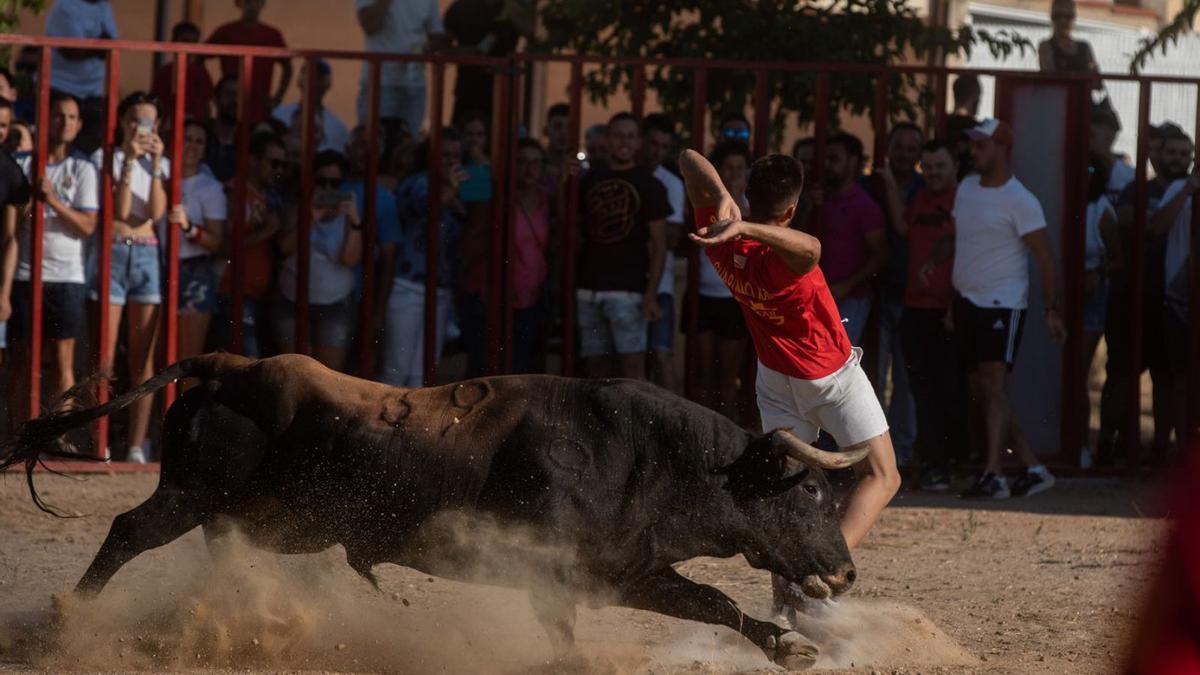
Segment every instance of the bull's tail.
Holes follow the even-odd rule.
[[[0,442],[0,473],[15,465],[24,463],[31,497],[40,510],[56,515],[63,515],[42,501],[35,489],[32,474],[42,455],[68,459],[90,460],[95,458],[75,451],[62,437],[69,432],[102,417],[124,409],[140,398],[153,394],[167,385],[181,378],[208,379],[249,364],[253,359],[227,354],[206,354],[173,364],[142,384],[102,405],[90,405],[93,401],[93,383],[89,381],[72,388],[57,401],[52,411],[21,424],[13,436]]]

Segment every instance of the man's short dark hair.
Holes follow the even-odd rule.
[[[748,166],[753,162],[752,152],[749,147],[745,142],[738,140],[726,140],[717,144],[710,155],[709,160],[712,165],[719,170],[721,165],[731,156],[740,156],[744,157]]]
[[[528,137],[519,139],[518,144],[518,152],[525,149],[534,149],[543,155],[545,154],[544,148],[538,140]]]
[[[570,113],[570,107],[568,103],[561,102],[550,106],[547,112],[547,119],[558,117],[568,117]]]
[[[810,147],[815,147],[815,139],[812,137],[802,137],[804,138],[797,139],[793,145],[792,150],[792,154],[793,156],[797,154],[801,148]]]
[[[57,91],[53,91],[50,100],[50,108],[52,109],[63,101],[70,101],[74,102],[79,110],[82,110],[79,99],[73,95],[65,92]]]
[[[343,175],[349,174],[349,167],[348,162],[344,154],[336,150],[331,149],[327,149],[319,152],[314,158],[313,167],[314,172],[328,166],[337,166]]]
[[[721,118],[718,128],[722,128],[727,124],[731,122],[740,122],[744,124],[749,128],[751,126],[747,117],[741,111],[727,111]]]
[[[202,129],[206,135],[206,140],[210,135],[210,130],[207,122],[199,118],[191,116],[186,116],[183,125],[185,132],[187,128],[193,127]]]
[[[638,118],[631,113],[626,111],[615,113],[608,121],[607,126],[610,130],[617,122],[628,120],[633,122],[638,127],[639,133],[642,127]]]
[[[188,33],[196,35],[198,39],[201,34],[200,30],[196,24],[188,21],[181,21],[174,25],[171,32],[171,39],[174,43],[180,41],[182,34]]]
[[[654,131],[666,134],[673,137],[676,133],[676,123],[672,118],[663,113],[651,113],[644,118],[642,126],[645,132]]]
[[[1093,124],[1101,125],[1118,132],[1122,129],[1121,124],[1116,112],[1110,105],[1094,105],[1091,110],[1090,121]]]
[[[235,75],[228,75],[230,76],[225,76],[219,79],[214,88],[214,92],[218,92],[227,85],[232,85],[236,88],[238,85],[238,77]]]
[[[962,74],[957,77],[952,87],[953,97],[956,104],[960,104],[968,100],[981,96],[982,92],[982,88],[979,80],[977,76],[973,74]]]
[[[154,107],[157,113],[161,116],[161,110],[159,101],[156,96],[143,91],[135,91],[121,100],[118,106],[118,118],[123,118],[126,113],[135,106],[142,105],[150,105]]]
[[[889,132],[888,137],[889,141],[895,137],[900,131],[910,131],[916,133],[920,139],[924,140],[924,133],[922,129],[914,123],[909,121],[902,121],[893,125]]]
[[[13,105],[10,101],[6,99],[0,98],[0,110],[8,110],[13,111],[15,116],[15,110]]]
[[[771,154],[754,162],[750,169],[746,192],[746,196],[750,203],[750,216],[756,220],[773,220],[782,217],[787,210],[795,204],[801,193],[804,182],[803,170],[801,164],[790,156],[779,154]]]
[[[252,156],[258,157],[262,157],[269,147],[277,147],[286,152],[286,147],[281,137],[273,133],[264,131],[256,133],[250,138],[249,145],[249,151]]]
[[[857,137],[847,132],[839,132],[829,137],[828,144],[831,146],[841,146],[847,155],[862,160],[864,157],[864,147],[862,141]]]
[[[955,154],[955,149],[950,143],[943,139],[933,139],[926,142],[922,147],[922,153],[935,153],[941,150],[945,150],[953,160],[957,161],[958,159]]]

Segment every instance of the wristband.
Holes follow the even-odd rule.
[[[195,243],[199,241],[203,236],[204,228],[197,225],[191,225],[189,229],[185,231],[186,237],[190,242]]]

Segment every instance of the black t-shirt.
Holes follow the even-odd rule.
[[[31,187],[22,169],[7,152],[0,151],[0,205],[11,205],[15,206],[27,204],[31,197]]]
[[[1143,265],[1144,275],[1144,295],[1156,308],[1161,301],[1165,283],[1165,239],[1147,234],[1145,241]],[[1152,212],[1157,209],[1166,190],[1166,185],[1161,180],[1149,180],[1146,185],[1148,210]],[[1128,263],[1111,275],[1113,292],[1124,293],[1132,280],[1127,273],[1129,269]],[[1131,222],[1124,222],[1119,229],[1120,244],[1127,257],[1132,252],[1134,234]],[[1136,180],[1130,182],[1120,193],[1115,206],[1119,209],[1125,207],[1134,208]]]
[[[508,18],[501,18],[504,3],[485,0],[457,0],[447,9],[444,19],[445,29],[460,46],[477,47],[490,35],[493,39],[486,55],[497,57],[507,56],[515,51],[521,35]],[[463,65],[458,67],[455,89],[455,104],[454,115],[456,119],[467,113],[490,113],[492,106],[493,72],[487,67]]]
[[[577,286],[582,289],[644,292],[648,284],[649,262],[649,222],[667,219],[672,212],[664,186],[648,171],[640,167],[623,170],[616,170],[599,165],[585,174],[580,183],[581,218],[584,244]]]

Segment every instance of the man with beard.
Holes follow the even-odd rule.
[[[1133,356],[1129,342],[1130,303],[1133,290],[1132,262],[1128,260],[1110,275],[1110,292],[1105,331],[1108,358],[1101,400],[1100,433],[1095,462],[1097,466],[1110,466],[1117,460],[1119,450],[1124,444],[1120,436],[1125,432],[1125,419],[1130,389],[1130,360]],[[1161,460],[1169,445],[1174,424],[1171,409],[1172,370],[1166,356],[1167,351],[1162,332],[1159,309],[1163,306],[1165,242],[1162,237],[1148,236],[1142,262],[1144,278],[1142,302],[1142,369],[1149,369],[1153,388],[1154,435],[1151,450],[1152,456]],[[1146,184],[1148,223],[1159,207],[1162,196],[1174,181],[1187,175],[1192,156],[1192,142],[1177,125],[1168,122],[1152,128],[1148,146],[1148,157],[1156,177]],[[1136,183],[1130,183],[1122,192],[1116,204],[1122,251],[1132,251]],[[1128,457],[1127,461],[1136,461],[1137,457]]]

